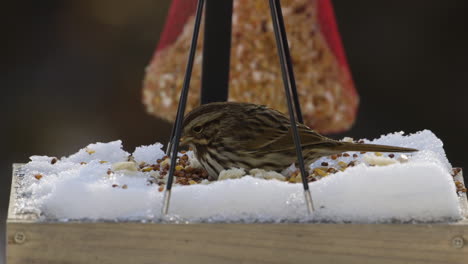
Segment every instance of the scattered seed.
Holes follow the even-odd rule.
[[[380,152],[375,152],[374,154],[377,156],[381,156],[384,155]]]
[[[327,162],[323,162],[322,161],[321,166],[328,166],[328,163]]]
[[[90,149],[86,149],[86,152],[90,155],[95,153],[97,151]]]
[[[88,163],[84,162],[80,162],[80,165],[86,165]]]
[[[300,173],[299,172],[298,176],[295,177],[295,182],[297,183],[301,183],[302,181],[302,177]]]
[[[100,164],[104,164],[109,162],[108,161],[99,161]]]
[[[153,167],[145,167],[147,168],[143,168],[142,171],[144,172],[148,172],[153,170]]]
[[[112,187],[115,188],[119,187],[119,185],[117,184],[112,184]]]
[[[159,185],[158,191],[161,192],[164,190],[164,186],[162,184],[160,187]]]
[[[57,158],[53,158],[51,161],[51,164],[54,164],[58,161]]]
[[[353,154],[353,158],[357,158],[358,156],[358,154]]]
[[[331,158],[332,160],[336,160],[337,159],[337,155],[332,155]]]
[[[343,153],[344,158],[345,157],[349,157],[351,155],[347,153]]]
[[[340,167],[345,168],[349,165],[348,164],[342,161],[339,161],[338,164]]]
[[[183,167],[179,165],[178,164],[175,168],[176,171],[179,171],[183,169]]]
[[[306,10],[307,6],[308,5],[304,4],[299,6],[298,6],[294,8],[293,13],[298,14],[302,13]]]
[[[39,180],[44,176],[41,174],[35,174],[34,177],[38,180]]]
[[[263,32],[267,32],[267,28],[268,30],[267,26],[267,22],[266,20],[262,20],[261,23],[261,31]]]
[[[123,186],[122,184],[122,189],[127,189],[128,187],[125,183]]]
[[[318,175],[323,177],[328,175],[329,174],[325,171],[319,168],[315,168],[313,172]]]
[[[461,171],[461,168],[453,168],[452,170],[452,174],[453,176],[457,176]]]
[[[394,158],[396,156],[392,153],[388,155],[390,158]]]

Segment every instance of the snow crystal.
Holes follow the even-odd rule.
[[[376,156],[378,155],[368,153],[363,156],[363,160],[368,164],[371,165],[384,166],[397,163],[398,161],[394,159],[388,157],[382,156]]]
[[[218,180],[223,180],[240,178],[246,175],[246,173],[244,169],[242,168],[232,168],[230,169],[221,171],[219,175]]]
[[[146,146],[137,147],[134,152],[133,154],[134,160],[138,163],[144,162],[148,164],[152,164],[156,162],[156,160],[161,159],[165,156],[164,150],[163,152],[162,149],[162,144],[158,143],[152,145]]]
[[[98,160],[102,161],[115,162],[122,161],[126,160],[129,154],[122,149],[122,141],[120,140],[107,143],[100,143],[90,144],[86,147],[80,150],[76,153],[66,158],[62,159],[63,161],[67,161],[75,163],[85,162],[89,162],[93,160]]]
[[[316,210],[310,217],[307,213],[302,185],[284,181],[284,176],[259,169],[250,171],[250,175],[241,177],[245,172],[241,169],[234,170],[240,178],[230,179],[233,172],[224,172],[226,180],[185,186],[173,186],[170,213],[173,217],[187,221],[254,222],[283,222],[287,221],[302,222],[310,221],[371,223],[380,222],[409,222],[414,221],[433,222],[462,219],[462,214],[458,197],[451,173],[451,166],[445,155],[442,142],[430,131],[426,130],[406,136],[401,133],[391,134],[365,142],[415,148],[421,151],[408,155],[407,162],[397,162],[399,155],[391,159],[385,154],[378,157],[373,154],[361,155],[357,165],[309,184]],[[83,219],[96,220],[155,220],[161,220],[161,205],[163,194],[157,185],[148,184],[148,178],[156,172],[139,170],[135,166],[143,162],[151,164],[164,156],[161,143],[138,147],[132,155],[136,163],[132,162],[130,154],[122,150],[122,141],[91,144],[72,155],[52,162],[53,158],[44,156],[32,156],[30,162],[21,168],[24,173],[23,184],[19,191],[22,198],[17,201],[18,211],[38,213],[43,220]],[[322,163],[336,164],[337,160],[325,157],[313,163],[312,167],[319,167]],[[352,151],[349,155],[341,157],[340,161],[349,162],[355,159]],[[193,153],[189,152],[187,156],[195,163]],[[284,172],[294,171],[293,166]],[[374,164],[386,166],[370,166]]]
[[[283,175],[274,171],[268,171],[261,169],[256,168],[258,169],[253,169],[249,171],[249,174],[256,178],[270,179],[274,179],[283,181],[287,178]]]

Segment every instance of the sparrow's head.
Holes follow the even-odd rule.
[[[195,148],[199,146],[207,145],[220,130],[220,123],[222,118],[226,117],[226,105],[229,105],[229,103],[222,102],[224,103],[214,103],[206,104],[196,108],[186,115],[183,124],[183,131],[182,138],[180,144],[181,146],[188,145]]]

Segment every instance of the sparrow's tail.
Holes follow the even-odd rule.
[[[413,152],[418,151],[417,149],[400,147],[394,146],[383,145],[371,144],[365,144],[346,142],[339,142],[339,144],[335,147],[332,149],[339,151],[339,152],[352,151],[378,152]]]

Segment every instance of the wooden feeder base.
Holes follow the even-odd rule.
[[[272,263],[422,263],[468,263],[468,220],[463,220],[456,223],[428,224],[160,224],[156,223],[76,222],[59,223],[55,222],[38,222],[30,216],[16,214],[13,207],[16,197],[16,189],[21,178],[14,172],[9,213],[7,223],[7,264],[48,263],[110,263],[114,264],[123,263]],[[466,213],[467,203],[466,195],[459,199]],[[16,165],[13,170],[17,172],[20,165]]]

